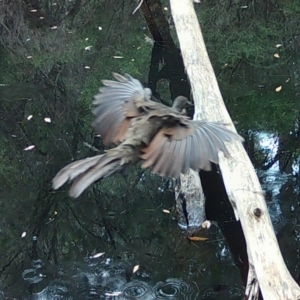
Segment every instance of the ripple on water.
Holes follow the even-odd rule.
[[[23,279],[31,284],[34,284],[42,281],[43,280],[43,276],[37,270],[33,268],[29,269],[27,269],[23,271],[22,276]]]
[[[129,282],[123,286],[122,291],[122,295],[123,299],[145,299],[145,300],[149,299],[154,299],[151,287],[146,283],[141,281],[136,280],[132,280],[134,281]]]
[[[168,279],[164,282],[159,282],[154,286],[155,299],[176,299],[181,300],[195,299],[197,298],[193,298],[197,295],[192,296],[193,292],[191,286],[186,283],[180,279],[174,279],[170,278],[172,279]]]

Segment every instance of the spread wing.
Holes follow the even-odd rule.
[[[154,172],[163,176],[167,176],[175,178],[179,177],[180,173],[186,173],[190,168],[196,171],[200,169],[207,170],[211,170],[211,162],[215,163],[219,163],[218,152],[222,151],[226,158],[230,156],[225,144],[227,142],[231,142],[235,140],[243,141],[243,138],[236,133],[226,128],[224,124],[212,122],[200,121],[193,121],[191,120],[183,123],[178,122],[174,127],[164,128],[158,132],[151,142],[143,151],[141,158],[145,160],[142,167],[146,168],[151,166]]]
[[[96,107],[92,110],[96,117],[92,125],[94,129],[95,134],[100,134],[105,145],[116,144],[125,139],[128,128],[130,127],[131,119],[141,115],[141,111],[135,103],[139,101],[149,101],[151,96],[151,89],[144,89],[141,82],[127,74],[123,76],[113,72],[113,75],[117,81],[109,80],[103,80],[104,87],[100,88],[100,93],[95,96],[93,103]]]

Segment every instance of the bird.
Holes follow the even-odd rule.
[[[102,80],[103,86],[99,89],[99,93],[94,96],[94,107],[92,111],[95,116],[92,126],[95,135],[100,136],[105,146],[115,146],[104,153],[72,162],[59,171],[52,181],[52,186],[55,191],[68,181],[73,183],[68,194],[75,199],[88,187],[94,183],[123,170],[129,166],[142,161],[142,168],[152,168],[152,172],[175,179],[186,173],[190,168],[196,171],[202,170],[211,171],[211,163],[219,164],[219,150],[228,158],[230,154],[225,144],[236,141],[242,142],[243,138],[235,132],[227,128],[225,123],[217,122],[211,122],[204,120],[193,120],[186,116],[186,108],[192,104],[185,96],[178,96],[170,107],[158,102],[151,100],[152,94],[150,89],[142,85],[140,81],[127,74],[123,75],[113,72],[114,80]]]

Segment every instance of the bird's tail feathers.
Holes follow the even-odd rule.
[[[53,180],[52,185],[55,190],[59,188],[68,181],[73,181],[71,188],[69,193],[71,197],[77,198],[85,189],[93,183],[104,178],[109,176],[116,172],[120,171],[127,166],[122,162],[122,157],[118,155],[111,155],[103,154],[76,161],[66,166],[60,171],[58,173]]]

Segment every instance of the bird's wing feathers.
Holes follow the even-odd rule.
[[[96,117],[92,125],[94,128],[94,132],[102,137],[104,144],[108,145],[114,143],[116,144],[124,140],[132,118],[137,117],[141,114],[136,104],[137,100],[150,101],[150,90],[145,90],[140,82],[127,74],[124,76],[115,73],[113,74],[117,81],[109,80],[103,80],[104,87],[99,89],[100,93],[95,96],[93,103],[96,107],[92,110]]]
[[[186,173],[189,167],[197,171],[200,169],[207,170],[211,170],[211,163],[219,163],[218,152],[222,151],[226,157],[229,157],[230,155],[226,147],[225,142],[230,142],[236,140],[242,141],[243,139],[236,133],[226,128],[224,124],[212,122],[200,121],[190,121],[183,124],[178,124],[172,127],[164,128],[158,132],[147,148],[142,149],[143,154],[140,156],[144,160],[143,167],[146,168],[151,166],[154,172],[163,176],[167,176],[175,178],[179,177],[180,173]]]

